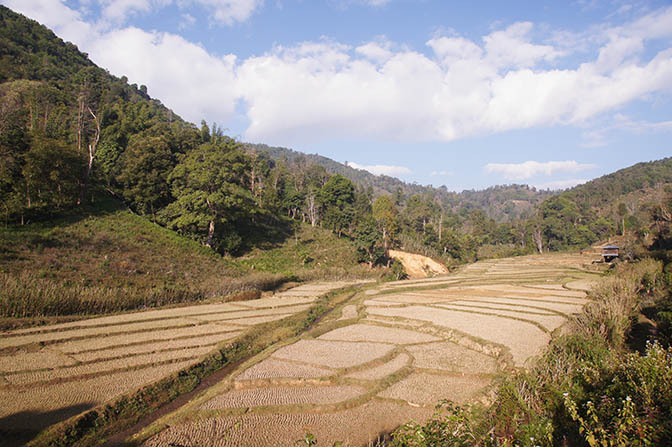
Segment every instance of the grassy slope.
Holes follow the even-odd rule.
[[[6,327],[17,323],[16,319],[25,318],[22,324],[31,324],[45,317],[107,313],[200,300],[252,290],[269,290],[290,279],[315,279],[328,277],[361,276],[367,272],[355,262],[353,246],[344,239],[338,239],[328,231],[302,226],[297,235],[264,250],[255,250],[240,260],[219,256],[196,242],[172,232],[128,211],[116,201],[105,201],[91,208],[47,222],[5,228],[0,233],[0,288],[3,292],[0,302],[0,317],[12,317],[0,324]]]
[[[339,238],[330,231],[320,228],[314,228],[306,224],[298,225],[296,234],[271,249],[255,249],[245,256],[239,259],[240,264],[252,270],[280,274],[293,277],[299,280],[307,280],[327,278],[332,279],[340,279],[350,277],[359,277],[377,273],[376,271],[370,272],[366,267],[358,265],[354,245],[345,237]]]

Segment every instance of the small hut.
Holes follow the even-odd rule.
[[[602,252],[601,256],[605,262],[610,262],[619,257],[619,253],[620,247],[619,247],[615,245],[607,245],[602,247]]]

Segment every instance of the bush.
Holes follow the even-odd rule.
[[[572,320],[575,331],[589,338],[596,337],[602,337],[610,346],[622,349],[633,318],[638,312],[642,294],[651,294],[662,281],[662,264],[649,258],[634,264],[625,264],[617,266],[610,278],[602,281],[590,291],[589,297],[593,299],[584,307],[584,312]]]
[[[630,354],[612,368],[603,372],[601,379],[579,405],[572,394],[565,393],[565,405],[573,420],[579,424],[579,431],[589,446],[672,445],[672,349],[665,350],[658,343],[648,344],[646,355]]]

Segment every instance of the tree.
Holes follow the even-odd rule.
[[[358,252],[360,261],[367,262],[370,269],[386,256],[386,250],[383,246],[382,241],[382,235],[375,220],[370,216],[361,220],[357,226],[355,232],[355,242]]]
[[[354,214],[352,205],[354,202],[354,186],[350,180],[336,173],[327,181],[320,191],[320,203],[325,207],[325,212],[323,220],[325,224],[331,227],[340,237],[345,229],[349,227]]]
[[[174,169],[169,177],[172,187],[172,192],[176,200],[165,208],[163,214],[171,227],[195,235],[207,246],[219,251],[230,252],[235,250],[241,241],[235,230],[235,222],[242,220],[249,221],[258,210],[253,196],[247,187],[250,167],[250,161],[246,154],[240,150],[240,144],[227,137],[221,139],[217,144],[205,143],[189,153]]]
[[[399,231],[399,214],[391,196],[384,195],[377,198],[373,205],[373,216],[382,232],[383,245],[386,252],[391,247],[394,240]]]
[[[168,204],[171,198],[168,177],[173,167],[171,151],[165,139],[161,137],[150,137],[144,138],[140,137],[130,144],[124,154],[122,171],[119,177],[119,181],[123,186],[123,196],[132,206],[138,212],[142,214],[150,214],[155,221],[155,212]]]

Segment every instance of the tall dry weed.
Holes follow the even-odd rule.
[[[652,259],[646,259],[634,264],[624,265],[619,265],[610,277],[598,283],[589,293],[591,300],[585,307],[583,313],[573,318],[572,323],[577,333],[590,337],[600,336],[612,347],[621,348],[628,333],[632,319],[639,310],[641,295],[652,293],[662,277],[662,264]]]

